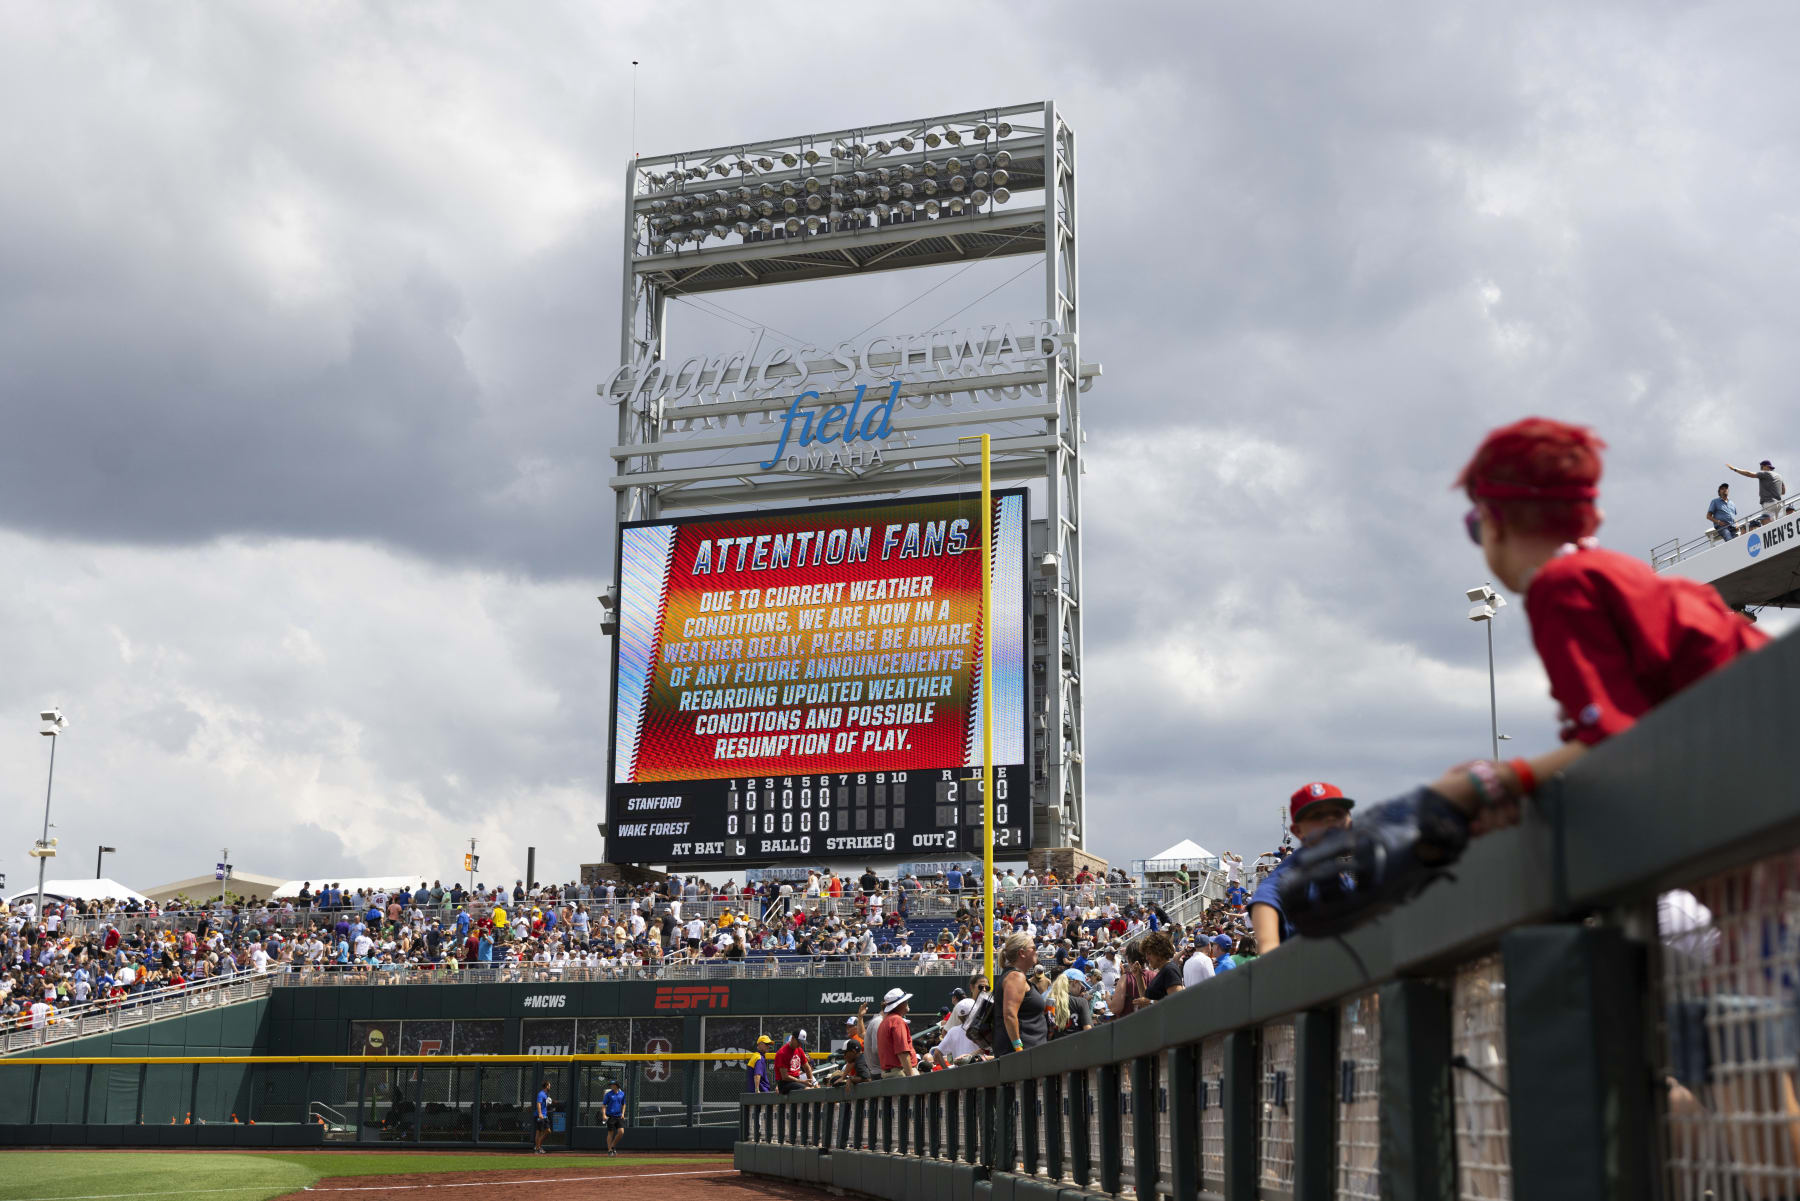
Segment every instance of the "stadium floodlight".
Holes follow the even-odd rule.
[[[740,237],[746,237],[752,232],[752,227],[749,222],[740,220],[734,224],[733,229]]]
[[[939,189],[939,185],[936,180],[930,179],[925,179],[921,184],[919,189],[921,193],[927,196],[935,195]]]
[[[885,201],[889,200],[892,194],[892,189],[886,186],[877,186],[873,191],[874,197],[879,201]]]
[[[784,223],[783,228],[785,233],[790,237],[797,236],[801,233],[804,227],[802,222],[796,217],[790,217]]]
[[[942,143],[942,139],[938,133],[934,132],[927,132],[924,136],[924,143],[927,148],[936,148]]]
[[[976,155],[973,161],[973,165],[976,170],[987,170],[993,165],[991,157],[984,153]]]
[[[978,189],[970,193],[969,199],[971,204],[977,208],[979,208],[986,204],[989,198],[988,194],[983,190]]]
[[[721,239],[726,238],[731,232],[731,228],[724,225],[714,226],[711,232],[714,237]]]
[[[900,198],[907,199],[911,198],[915,192],[915,186],[910,183],[901,183],[894,191]],[[888,199],[884,197],[881,199]]]
[[[901,201],[895,208],[896,213],[903,217],[908,217],[912,215],[914,211],[914,205],[908,201]]]
[[[976,171],[971,177],[971,182],[976,188],[985,189],[988,185],[990,181],[990,174],[986,171]]]
[[[965,203],[962,197],[958,196],[951,196],[946,203],[947,210],[952,215],[961,215],[964,211]]]
[[[997,188],[1003,187],[1010,181],[1010,173],[1003,168],[997,168],[992,173],[990,177],[992,184]]]
[[[938,165],[928,160],[921,165],[921,171],[922,175],[928,178],[935,177],[938,173],[939,169]]]
[[[1492,756],[1495,761],[1499,760],[1496,683],[1493,650],[1493,620],[1507,603],[1504,597],[1499,594],[1488,583],[1478,587],[1466,590],[1465,595],[1472,605],[1467,615],[1470,621],[1484,623],[1486,627],[1490,690],[1490,731]]]
[[[687,169],[687,174],[690,179],[697,180],[705,178],[707,171],[706,167],[697,165]]]
[[[850,149],[859,160],[868,156],[868,147],[864,144],[859,142],[853,144]]]
[[[959,174],[951,177],[949,181],[949,187],[954,192],[962,192],[966,190],[968,185],[967,179],[963,176]]]
[[[959,158],[952,156],[943,165],[944,172],[949,175],[956,175],[962,172],[964,164]]]
[[[805,228],[809,234],[816,234],[820,232],[823,223],[820,217],[814,215],[806,217]]]
[[[960,132],[953,128],[946,128],[944,132],[944,138],[950,145],[957,146],[961,145],[962,141],[962,136]]]
[[[780,160],[784,167],[793,168],[798,165],[798,158],[791,152],[782,153]]]
[[[878,220],[885,222],[889,219],[893,212],[893,207],[885,203],[880,203],[873,206],[873,211]]]
[[[1010,123],[1003,121],[999,121],[996,126],[996,130],[998,137],[1003,139],[1009,137],[1013,131]]]
[[[757,189],[757,195],[765,199],[769,199],[776,195],[776,189],[774,185],[767,182],[762,182]]]
[[[791,214],[797,213],[799,209],[799,202],[794,197],[790,196],[783,199],[781,204],[781,208],[784,213]]]
[[[897,146],[904,152],[909,152],[913,150],[917,144],[911,136],[902,136],[898,141]]]
[[[1488,621],[1495,617],[1500,609],[1507,605],[1507,601],[1489,585],[1485,585],[1466,591],[1466,596],[1472,604],[1467,617],[1472,621]]]
[[[752,161],[741,159],[735,162],[734,167],[741,174],[750,174],[755,170]]]
[[[740,203],[734,207],[733,212],[736,217],[740,220],[748,220],[756,215],[754,208],[748,204]]]
[[[756,161],[757,168],[762,171],[769,171],[773,169],[774,163],[769,157],[759,157]]]
[[[824,208],[826,202],[824,197],[815,193],[807,196],[805,200],[805,207],[810,211],[818,211]]]
[[[776,205],[771,201],[767,200],[763,200],[755,206],[757,213],[761,216],[766,217],[774,215]]]
[[[779,191],[781,195],[790,197],[798,194],[801,187],[792,180],[785,180],[779,186]]]
[[[772,232],[774,227],[772,221],[765,216],[757,221],[755,228],[758,233],[766,236]]]
[[[729,165],[721,161],[714,164],[712,169],[715,174],[722,177],[729,175],[731,169]]]
[[[993,157],[993,165],[998,168],[1004,168],[1010,166],[1012,159],[1012,155],[1008,152],[1003,150],[997,152]]]
[[[820,188],[820,180],[815,176],[809,176],[804,179],[802,186],[805,192],[812,194],[819,192]]]
[[[974,130],[974,136],[976,140],[984,142],[988,140],[992,134],[992,130],[990,126],[984,122],[977,124]]]
[[[935,200],[927,200],[923,206],[923,211],[928,218],[934,218],[939,215],[940,207],[939,202]]]
[[[816,149],[809,148],[804,151],[802,158],[811,166],[819,162],[821,157]]]
[[[1005,204],[1011,199],[1011,192],[1006,187],[998,187],[993,191],[992,196],[993,201],[997,204]]]
[[[879,155],[888,155],[893,149],[893,143],[886,140],[882,140],[878,139],[876,143],[876,150]]]
[[[893,173],[886,167],[877,168],[873,173],[874,183],[881,184],[888,184],[893,177]]]
[[[668,210],[669,206],[667,200],[658,199],[651,202],[647,209],[653,214],[662,214]]]
[[[868,210],[858,206],[850,211],[849,217],[859,225],[865,224],[868,214]]]

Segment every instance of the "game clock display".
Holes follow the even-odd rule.
[[[973,852],[981,847],[982,660],[991,655],[993,672],[996,848],[1023,854],[1031,837],[1027,741],[1028,617],[1026,494],[1014,489],[993,496],[993,647],[984,647],[981,614],[981,516],[979,494],[629,524],[621,528],[607,860],[614,863],[694,865]]]

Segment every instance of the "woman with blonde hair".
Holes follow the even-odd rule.
[[[1009,936],[1001,948],[999,957],[1003,974],[1000,986],[1000,1036],[994,1040],[995,1057],[1044,1044],[1049,1039],[1045,997],[1030,986],[1028,974],[1037,962],[1035,942],[1025,932],[1016,932]]]
[[[1048,992],[1049,1018],[1052,1029],[1052,1036],[1065,1032],[1069,1027],[1071,1016],[1070,982],[1062,972],[1058,972]]]

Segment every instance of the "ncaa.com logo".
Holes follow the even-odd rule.
[[[1749,557],[1756,558],[1763,548],[1763,540],[1760,533],[1752,533],[1747,540],[1746,549]]]
[[[821,992],[819,1004],[852,1004],[873,1003],[875,999],[872,995],[859,995],[852,992]]]
[[[524,1008],[543,1009],[559,1009],[565,1007],[568,999],[566,994],[539,994],[526,997],[522,1003]]]

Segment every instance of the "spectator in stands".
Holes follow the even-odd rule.
[[[1781,502],[1785,494],[1785,480],[1774,469],[1770,460],[1765,459],[1760,462],[1758,471],[1751,471],[1726,464],[1727,468],[1735,473],[1758,481],[1759,498],[1762,514],[1760,518],[1752,522],[1752,526],[1767,524],[1780,514]],[[1597,480],[1598,472],[1597,465],[1595,473]]]
[[[814,1082],[812,1066],[804,1047],[805,1033],[803,1029],[795,1029],[788,1040],[776,1053],[774,1061],[777,1089],[782,1095],[801,1087],[812,1087]]]
[[[1170,935],[1161,929],[1144,936],[1142,944],[1147,970],[1143,1004],[1158,1001],[1181,991],[1184,986],[1182,972],[1173,964],[1174,948]]]
[[[1718,487],[1716,496],[1709,504],[1707,511],[1707,518],[1713,528],[1711,532],[1720,540],[1730,540],[1738,535],[1737,519],[1739,514],[1729,498],[1729,483],[1721,483]]]
[[[883,1004],[884,1015],[877,1032],[878,1054],[883,1075],[913,1076],[918,1074],[918,1057],[913,1045],[910,1027],[906,1019],[913,994],[896,987],[885,993]]]
[[[1628,728],[1648,710],[1743,653],[1766,645],[1769,638],[1727,607],[1714,589],[1683,578],[1657,574],[1639,559],[1599,548],[1590,537],[1602,520],[1597,504],[1603,443],[1590,429],[1532,417],[1489,433],[1456,481],[1474,503],[1465,524],[1497,579],[1511,591],[1523,593],[1533,639],[1562,712],[1564,748],[1546,755],[1499,764],[1479,761],[1453,768],[1431,786],[1470,817],[1477,834],[1517,821],[1518,801],[1533,791],[1537,781],[1570,766],[1591,746]],[[1765,459],[1760,473],[1731,469],[1758,478],[1765,496],[1778,503],[1786,488]],[[1274,948],[1258,928],[1258,946],[1265,953]]]
[[[1000,951],[1001,966],[1003,974],[1000,989],[999,1037],[995,1040],[995,1054],[999,1056],[1042,1044],[1049,1038],[1045,998],[1030,986],[1027,975],[1036,963],[1036,947],[1030,935],[1017,931],[1007,938]]]
[[[1348,826],[1354,802],[1345,796],[1337,786],[1324,782],[1311,782],[1296,790],[1290,797],[1290,829],[1304,846],[1316,842],[1331,832]],[[1294,935],[1280,902],[1278,882],[1292,860],[1284,857],[1256,889],[1250,904],[1250,919],[1259,944],[1272,950]]]
[[[1202,935],[1190,950],[1183,965],[1183,987],[1192,988],[1213,978],[1215,974],[1215,967],[1211,956],[1206,949],[1211,940],[1210,936]]]

